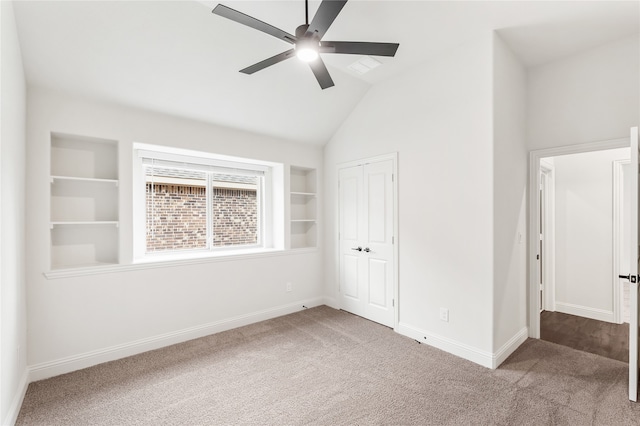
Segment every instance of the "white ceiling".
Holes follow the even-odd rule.
[[[323,55],[336,86],[322,91],[307,66],[294,58],[249,76],[237,71],[288,49],[289,45],[275,38],[212,14],[216,1],[17,1],[14,7],[28,84],[214,123],[311,144],[323,144],[329,139],[371,86],[491,30],[497,30],[527,66],[535,66],[639,32],[640,10],[638,1],[495,1],[349,1],[323,39],[330,40],[399,42],[400,47],[395,58],[377,58],[384,64],[361,77],[346,67],[361,57],[352,55]],[[304,1],[232,1],[221,3],[292,33],[304,20]],[[310,17],[314,14],[320,1],[310,1]]]

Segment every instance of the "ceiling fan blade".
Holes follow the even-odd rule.
[[[324,63],[319,56],[317,59],[309,63],[310,66],[318,82],[323,90],[330,87],[334,86],[334,83]]]
[[[348,0],[323,0],[311,22],[305,34],[305,37],[309,37],[313,36],[319,39],[323,37]]]
[[[252,74],[265,68],[295,56],[295,52],[293,48],[289,50],[262,61],[239,71],[242,73],[248,74]]]
[[[354,54],[380,56],[387,56],[394,57],[399,46],[399,43],[356,42],[326,41],[322,41],[319,52],[324,53],[349,54]]]
[[[273,36],[286,42],[292,44],[296,43],[297,38],[293,35],[270,25],[257,19],[225,6],[220,4],[218,4],[212,11],[212,13],[226,18],[255,29]]]

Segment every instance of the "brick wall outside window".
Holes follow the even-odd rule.
[[[167,184],[157,184],[146,183],[146,231],[147,252],[151,252],[206,248],[206,188],[202,186]],[[215,247],[220,247],[253,244],[257,244],[257,229],[258,219],[256,190],[215,188],[212,195],[212,216]]]
[[[204,248],[206,247],[206,188],[202,187],[165,184],[156,184],[146,183],[146,206],[147,212],[146,216],[147,228],[146,236],[147,244],[147,252]]]
[[[214,246],[219,247],[239,245],[257,244],[257,226],[258,222],[256,190],[218,188],[214,188],[212,204],[214,241]]]

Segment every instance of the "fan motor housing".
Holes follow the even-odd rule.
[[[308,24],[305,24],[298,26],[295,31],[295,34],[297,38],[303,38],[309,26]]]

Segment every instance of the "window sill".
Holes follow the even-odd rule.
[[[285,250],[283,249],[253,249],[221,252],[217,253],[210,252],[185,255],[160,256],[153,258],[140,259],[131,264],[120,264],[93,266],[68,269],[62,269],[50,271],[43,274],[48,280],[55,279],[93,275],[162,268],[169,267],[176,267],[197,264],[235,261],[262,258],[266,257],[296,255],[316,252],[317,248],[306,248]]]

